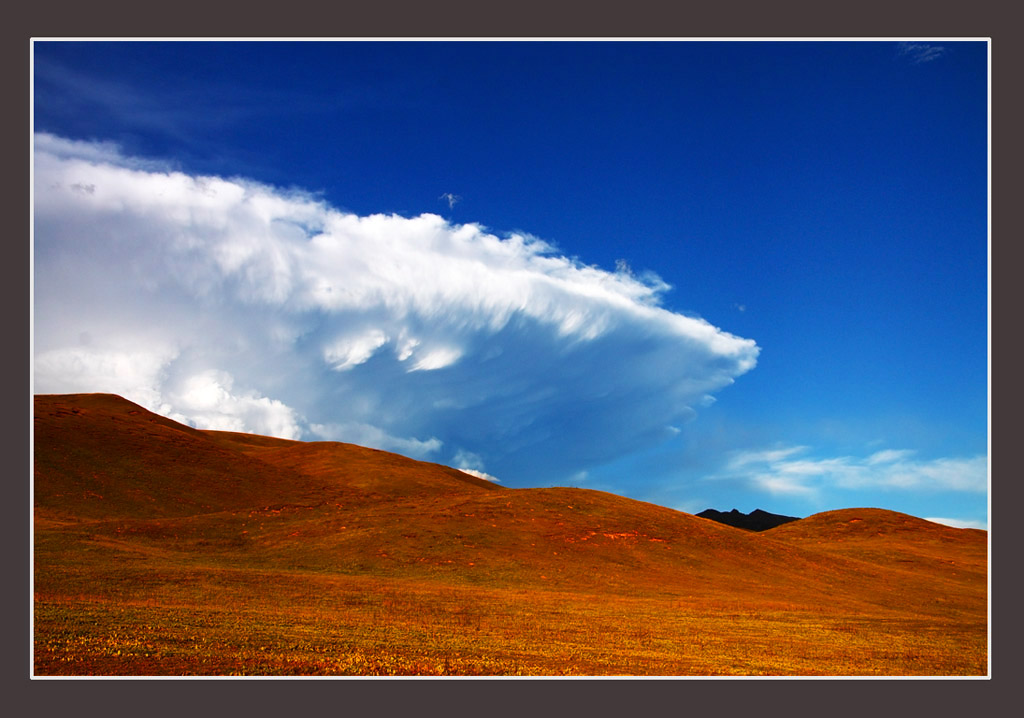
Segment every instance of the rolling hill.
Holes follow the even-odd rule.
[[[36,673],[459,673],[710,674],[723,673],[984,673],[987,654],[987,533],[953,529],[881,509],[855,509],[816,515],[755,533],[693,515],[602,492],[574,488],[510,489],[441,465],[338,442],[299,442],[237,433],[191,429],[111,394],[36,396],[34,445]],[[126,632],[137,637],[116,649],[110,638]],[[273,646],[270,659],[252,646]]]

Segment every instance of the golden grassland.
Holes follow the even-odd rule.
[[[985,673],[985,622],[957,620],[739,604],[728,599],[695,601],[534,590],[496,589],[343,576],[321,577],[273,572],[192,570],[145,577],[141,598],[89,595],[36,597],[36,675],[491,675],[503,676],[640,675],[697,676],[738,675],[976,675]]]
[[[756,534],[653,505],[582,489],[505,489],[448,468],[344,444],[295,442],[189,429],[111,395],[37,396],[35,436],[34,675],[614,676],[899,675],[977,676],[987,674],[987,539],[985,532],[953,529],[881,509],[851,509],[821,514]]]

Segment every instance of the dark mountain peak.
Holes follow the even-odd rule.
[[[773,528],[782,524],[798,520],[798,517],[794,517],[769,513],[760,509],[756,509],[747,514],[741,512],[734,508],[728,512],[722,512],[710,508],[695,515],[699,517],[709,519],[738,528],[753,531],[762,531]]]

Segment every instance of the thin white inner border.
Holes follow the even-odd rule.
[[[325,37],[307,38],[241,37],[169,37],[43,37],[30,39],[29,137],[30,153],[29,183],[30,209],[30,304],[29,371],[30,383],[29,410],[29,446],[30,472],[34,464],[34,168],[34,47],[36,42],[430,42],[628,42],[647,43],[670,42],[768,42],[985,42],[987,46],[987,371],[988,476],[987,497],[987,602],[987,674],[983,676],[606,676],[431,676],[36,676],[34,672],[34,610],[30,610],[29,623],[31,638],[29,650],[30,680],[225,680],[304,680],[317,679],[340,680],[512,680],[525,678],[531,680],[597,680],[616,679],[645,680],[753,680],[763,679],[814,680],[897,680],[905,678],[919,680],[989,680],[991,676],[992,617],[991,613],[992,591],[992,465],[991,406],[992,384],[991,358],[992,264],[992,112],[992,37],[775,37],[771,38],[727,37],[451,37]],[[30,478],[29,505],[30,526],[29,585],[29,604],[34,607],[34,473]]]

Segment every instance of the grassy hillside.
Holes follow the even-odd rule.
[[[986,670],[986,533],[956,530],[876,508],[821,514],[758,533],[602,492],[568,488],[509,489],[443,466],[338,442],[301,442],[187,428],[113,395],[37,396],[35,436],[36,673],[611,674],[983,674]]]
[[[36,398],[34,424],[35,497],[37,514],[44,518],[182,517],[280,503],[320,502],[343,495],[373,500],[384,494],[406,494],[494,489],[496,485],[450,468],[338,442],[307,443],[226,432],[201,432],[160,416],[120,397],[103,394],[43,395]]]

